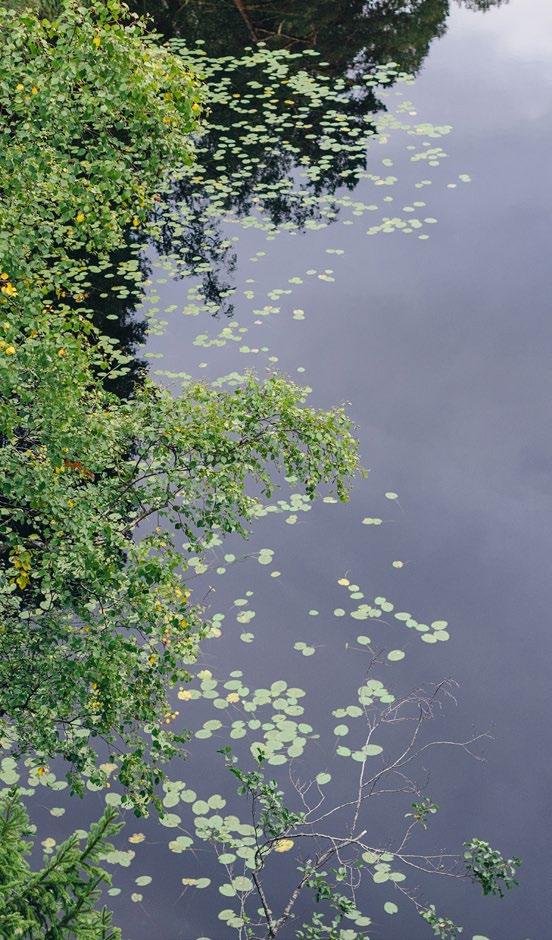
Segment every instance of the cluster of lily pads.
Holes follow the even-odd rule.
[[[138,303],[150,337],[146,354],[161,381],[187,383],[193,378],[188,368],[174,370],[155,363],[164,356],[154,337],[162,337],[178,314],[188,318],[212,315],[188,341],[207,352],[234,343],[240,353],[272,367],[283,365],[265,341],[247,337],[271,317],[284,315],[300,323],[307,316],[301,301],[294,303],[294,293],[302,292],[312,279],[333,286],[339,273],[325,265],[291,271],[267,291],[258,286],[253,270],[240,291],[235,284],[235,263],[245,264],[239,250],[240,236],[254,229],[261,245],[246,262],[252,266],[271,264],[270,244],[280,237],[296,237],[333,226],[338,244],[323,251],[338,262],[345,252],[338,240],[339,225],[358,227],[368,217],[367,235],[401,233],[427,240],[437,220],[429,211],[425,191],[433,185],[430,172],[448,157],[439,142],[451,133],[451,125],[420,122],[409,94],[413,79],[391,62],[366,75],[361,86],[326,77],[314,51],[299,53],[256,46],[237,57],[209,58],[200,45],[190,52],[179,39],[170,43],[203,78],[209,107],[204,133],[196,144],[196,163],[176,170],[149,226],[128,246],[128,257],[102,273],[107,282],[99,296]],[[361,111],[353,104],[365,87],[378,88],[378,98]],[[213,376],[214,381],[231,387],[243,380],[243,369]],[[408,201],[401,186],[401,208],[393,207],[400,174],[408,179],[412,194]],[[446,185],[453,188],[471,181],[468,173],[459,173]],[[175,302],[174,281],[179,283],[182,300]],[[145,249],[153,263],[153,270],[143,263]],[[207,369],[210,363],[203,361],[197,367]],[[165,303],[167,284],[172,294]]]
[[[256,231],[260,247],[248,264],[270,263],[270,243],[280,236],[295,237],[330,226],[367,224],[366,235],[408,233],[426,242],[436,221],[421,194],[433,183],[427,177],[447,156],[440,144],[452,128],[416,121],[415,106],[403,94],[413,81],[390,62],[365,77],[364,86],[378,89],[386,110],[360,112],[354,103],[359,89],[344,79],[334,80],[312,66],[317,54],[267,50],[262,44],[238,57],[209,58],[200,47],[191,52],[177,39],[170,45],[202,76],[211,110],[203,136],[197,143],[197,162],[176,172],[144,234],[133,234],[124,257],[89,268],[89,275],[98,278],[97,298],[131,310],[139,302],[150,333],[145,358],[160,359],[155,339],[171,329],[171,316],[204,317],[192,343],[206,352],[233,344],[240,355],[265,357],[267,366],[283,365],[267,344],[247,337],[271,317],[289,313],[289,326],[308,315],[293,295],[313,279],[332,286],[339,277],[324,259],[318,267],[279,274],[279,284],[264,294],[251,276],[240,294],[232,282],[241,232]],[[243,668],[214,671],[200,663],[191,684],[179,689],[167,722],[192,730],[191,753],[197,761],[200,747],[237,748],[244,764],[264,761],[283,789],[287,776],[300,777],[299,762],[314,749],[320,766],[306,765],[307,782],[296,787],[292,797],[303,799],[309,790],[324,805],[337,773],[329,770],[337,756],[376,774],[387,766],[388,732],[374,741],[365,731],[399,701],[387,670],[405,659],[405,650],[392,645],[381,658],[382,637],[404,626],[427,644],[449,640],[448,622],[438,617],[425,623],[381,595],[367,600],[361,586],[340,575],[335,581],[346,594],[341,606],[327,611],[311,608],[308,615],[340,619],[336,648],[351,658],[352,691],[335,690],[322,716],[309,711],[307,690],[279,678],[259,687]],[[246,940],[258,902],[254,877],[259,869],[259,831],[225,783],[225,796],[170,775],[163,785],[162,812],[154,838],[179,858],[180,884],[188,906],[192,891],[209,891],[210,903],[220,902],[212,940],[227,928]],[[405,865],[384,844],[366,849],[361,842],[357,870],[383,889],[381,900],[370,899],[374,908],[394,917],[403,899],[419,906],[421,913],[433,910],[405,890]],[[143,904],[159,879],[144,871],[151,835],[127,828],[104,859],[109,866],[142,871],[133,878],[117,878],[108,894],[117,898],[124,882],[134,903]],[[47,804],[68,788],[51,767],[43,770],[7,757],[1,761],[0,778],[6,788],[19,784],[23,793]],[[252,590],[241,590],[229,611],[212,612],[209,638],[216,641],[226,632],[248,645],[254,644],[253,621],[262,632],[265,617],[251,607]],[[213,537],[188,563],[200,593],[202,579],[236,570],[237,555],[221,549],[223,538]],[[312,507],[309,500],[291,489],[287,497],[258,508],[258,516],[281,515],[289,526]],[[393,206],[397,167],[406,154],[408,170],[419,167],[423,175],[412,178],[412,198],[398,210]],[[371,918],[352,906],[337,937],[343,940],[365,937]],[[41,842],[46,855],[52,852],[59,839],[66,807],[51,805],[52,833]],[[312,685],[316,685],[317,640],[295,639],[292,650],[311,662]],[[299,844],[284,831],[267,850],[300,861]],[[272,579],[281,578],[272,548],[261,548],[254,557]],[[243,370],[237,369],[215,377],[213,385],[232,387],[243,382]],[[191,381],[191,372],[156,369],[162,382]],[[163,306],[164,286],[178,281],[181,301]],[[377,641],[353,629],[360,620],[371,620]],[[122,805],[115,785],[104,792],[108,805]],[[384,521],[380,517],[365,516],[361,524],[378,528]],[[203,863],[206,847],[213,851],[218,867]],[[448,187],[469,182],[469,175],[460,173]],[[345,252],[340,246],[324,250],[337,259]],[[365,201],[368,187],[373,187],[374,201]],[[108,779],[116,766],[102,765]],[[385,670],[384,679],[373,675],[374,668]],[[361,181],[363,198],[352,192]],[[403,154],[397,159],[398,141],[403,141]],[[277,643],[272,658],[277,669]],[[101,790],[89,782],[89,792]]]
[[[271,777],[275,774],[282,788],[288,773],[294,777],[311,772],[312,759],[300,770],[301,759],[310,748],[315,748],[323,765],[310,777],[306,790],[316,795],[315,805],[332,803],[331,783],[341,775],[339,766],[333,769],[334,758],[348,758],[357,765],[373,764],[374,771],[385,767],[386,737],[365,741],[367,724],[382,709],[393,707],[398,695],[370,672],[373,646],[366,636],[354,638],[354,616],[338,635],[338,644],[352,656],[351,673],[358,677],[352,701],[346,705],[328,702],[326,715],[309,712],[307,691],[280,678],[258,688],[242,669],[231,669],[228,673],[199,666],[192,684],[180,687],[176,697],[179,706],[185,709],[180,720],[193,731],[192,757],[199,760],[201,746],[209,749],[210,760],[215,760],[213,742],[218,751],[228,745],[239,750],[244,765],[256,761],[262,754]],[[223,795],[203,785],[171,776],[163,783],[161,827],[149,836],[129,825],[103,860],[111,867],[140,872],[131,879],[115,876],[115,885],[108,892],[115,899],[125,883],[132,903],[147,902],[148,891],[155,890],[157,879],[147,868],[148,843],[164,841],[168,851],[182,860],[180,882],[188,905],[193,901],[189,892],[209,890],[209,897],[221,899],[218,920],[245,938],[249,921],[245,909],[255,905],[252,872],[257,871],[258,833],[230,788],[222,781]],[[397,896],[384,893],[379,904],[372,898],[371,914],[379,907],[388,915],[398,914],[406,873],[386,845],[362,847],[361,860],[372,883],[398,892]],[[3,759],[0,776],[6,787],[19,783],[24,794],[40,794],[41,801],[66,789],[66,782],[49,769],[42,775],[30,763],[27,773],[11,758]],[[354,939],[369,936],[363,931],[372,921],[356,907],[339,937]],[[294,857],[295,839],[287,834],[274,841],[272,851]],[[263,548],[253,558],[272,574],[273,552]],[[122,797],[115,787],[104,794],[107,805],[121,807]],[[212,639],[218,640],[226,616],[214,613]],[[373,624],[382,632],[400,629],[400,621],[386,624],[380,615]],[[208,860],[205,865],[202,846],[210,848],[218,862],[219,878]],[[52,853],[59,840],[49,835],[41,842],[45,853]],[[65,806],[50,806],[57,833]],[[343,577],[338,579],[337,589],[358,587]],[[388,667],[401,659],[394,650],[387,655]],[[394,606],[380,597],[378,611]],[[102,765],[110,777],[116,765]],[[230,568],[238,560],[228,552]],[[316,666],[312,667],[311,680],[316,684]],[[98,791],[97,785],[88,784],[89,791]],[[343,701],[344,688],[335,695]],[[295,643],[304,652],[308,645]],[[219,937],[216,927],[211,940]],[[193,777],[193,761],[188,769]]]

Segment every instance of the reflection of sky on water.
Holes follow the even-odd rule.
[[[480,15],[455,10],[446,36],[435,44],[411,95],[421,120],[452,123],[455,133],[442,144],[451,156],[433,174],[427,204],[438,221],[428,243],[400,235],[364,237],[369,220],[268,243],[252,231],[240,236],[240,259],[265,249],[268,255],[255,265],[239,264],[237,278],[253,277],[268,291],[310,268],[334,268],[334,285],[306,278],[283,313],[250,330],[246,342],[267,343],[283,370],[312,385],[317,404],[350,401],[370,479],[356,485],[348,507],[318,505],[291,528],[270,517],[258,523],[250,550],[270,545],[283,576],[275,581],[253,561],[218,581],[213,610],[224,609],[244,590],[253,590],[255,644],[238,643],[239,625],[227,627],[225,640],[206,646],[206,661],[214,672],[239,668],[258,685],[281,676],[309,690],[310,710],[320,722],[340,702],[359,666],[335,641],[363,631],[331,616],[344,595],[334,582],[347,571],[369,598],[383,593],[422,619],[446,616],[452,627],[452,642],[429,647],[409,636],[407,660],[390,671],[404,687],[452,674],[460,683],[458,708],[449,712],[443,728],[449,736],[492,726],[495,736],[483,765],[444,751],[432,758],[432,796],[443,806],[427,844],[455,848],[474,833],[525,859],[520,890],[502,902],[480,900],[474,888],[438,883],[425,897],[466,927],[466,938],[477,932],[496,940],[544,940],[548,931],[546,818],[550,786],[548,726],[550,639],[549,567],[552,550],[550,319],[549,239],[552,193],[550,184],[552,11],[546,0],[511,0],[511,5]],[[138,905],[125,906],[126,937],[193,940],[201,935],[223,940],[206,922],[212,902],[205,891],[175,904],[180,878],[193,873],[194,859],[149,846],[132,878],[146,870],[155,876],[155,891],[145,892],[148,914]],[[234,343],[208,352],[189,345],[204,323],[172,314],[165,337],[151,339],[151,350],[165,352],[162,367],[191,370],[207,358],[212,376],[256,365],[257,359],[239,354]],[[389,940],[421,940],[429,933],[416,916],[400,920],[400,930],[383,914],[376,917],[373,935]],[[181,772],[191,785],[213,774],[213,742],[191,744],[192,759]],[[291,651],[297,638],[320,643],[321,649],[309,660]],[[181,302],[185,286],[164,285],[162,302]],[[363,515],[382,516],[385,524],[376,529],[359,525]],[[411,200],[407,163],[396,188]],[[445,188],[460,173],[471,173],[470,185]],[[194,861],[209,875],[208,854],[202,846]],[[398,809],[391,804],[389,820],[378,815],[373,824],[392,825]],[[400,493],[400,507],[382,498],[388,488]],[[291,320],[293,306],[305,309],[305,321]],[[326,246],[346,249],[343,256],[323,254]],[[396,557],[408,563],[400,572],[390,566]],[[251,323],[236,304],[236,318],[246,326]],[[306,614],[313,606],[322,612],[315,621]],[[210,792],[224,787],[220,779],[210,781]],[[156,836],[154,824],[137,827]],[[342,760],[343,781],[351,768]]]

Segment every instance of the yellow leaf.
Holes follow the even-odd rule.
[[[107,774],[111,773],[115,770],[117,769],[117,765],[111,762],[108,762],[100,764],[100,768],[103,772]]]
[[[128,837],[128,842],[132,844],[139,844],[145,840],[145,835],[142,833],[135,833]]]
[[[294,840],[288,838],[284,839],[281,839],[276,842],[274,846],[274,851],[281,853],[288,852],[293,848],[294,844]]]

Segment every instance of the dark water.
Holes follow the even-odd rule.
[[[345,400],[355,420],[369,479],[356,484],[347,506],[319,504],[287,526],[281,514],[260,519],[245,549],[234,542],[216,552],[253,553],[266,546],[275,551],[273,566],[264,568],[250,558],[223,577],[209,570],[200,583],[215,586],[211,610],[227,612],[224,638],[205,645],[205,665],[219,676],[239,668],[256,687],[280,678],[309,691],[308,722],[332,729],[331,709],[348,701],[346,688],[356,688],[363,667],[345,645],[364,631],[391,648],[405,642],[397,622],[391,642],[372,624],[333,616],[348,592],[335,581],[346,576],[370,598],[382,594],[421,620],[447,619],[451,641],[430,646],[409,635],[406,660],[392,666],[393,680],[403,690],[450,675],[458,682],[457,701],[438,725],[438,736],[465,738],[489,728],[495,738],[480,749],[484,763],[452,750],[435,751],[425,765],[431,773],[431,795],[442,807],[423,846],[456,850],[474,834],[523,859],[520,888],[502,901],[482,899],[474,887],[448,879],[419,881],[422,898],[466,926],[463,936],[507,940],[545,940],[552,935],[549,885],[550,723],[550,580],[552,497],[550,255],[552,112],[552,7],[548,0],[514,0],[483,13],[452,7],[444,35],[435,37],[414,85],[407,90],[421,121],[454,126],[442,144],[450,157],[433,171],[427,213],[438,220],[427,241],[399,233],[366,236],[367,217],[267,242],[262,231],[238,231],[234,320],[248,329],[244,342],[267,353],[240,353],[238,342],[207,350],[192,343],[199,332],[215,336],[225,322],[181,316],[188,283],[171,279],[158,285],[161,309],[176,305],[164,328],[147,340],[152,366],[207,377],[275,366],[313,388],[313,402],[325,407]],[[215,876],[217,866],[203,843],[194,855],[167,853],[167,832],[151,821],[135,826],[149,836],[128,876],[128,890],[114,902],[125,937],[191,940],[233,936],[215,916],[221,905],[215,889],[182,894],[181,877]],[[395,919],[381,913],[381,892],[368,885],[361,906],[374,918],[369,937],[385,940],[423,940],[431,931],[405,903]],[[232,793],[214,754],[217,739],[190,744],[190,761],[177,770],[193,788]],[[386,150],[398,166],[393,205],[408,205],[419,168],[408,164],[403,142]],[[321,742],[306,763],[316,772],[331,763],[337,793],[346,793],[352,762],[336,760]],[[305,281],[281,301],[281,313],[256,323],[252,308],[270,303],[265,294],[298,274]],[[366,825],[385,834],[405,812],[404,800],[370,808]],[[247,627],[230,621],[233,600],[251,589],[256,616]],[[146,871],[155,877],[140,903],[127,903],[133,879]],[[307,659],[292,648],[297,639],[316,645],[316,654]],[[361,180],[353,196],[370,204],[374,190]],[[190,712],[204,719],[213,716],[206,703],[189,703]],[[247,278],[255,278],[255,304],[243,300]],[[304,272],[332,269],[330,282]],[[384,519],[380,527],[360,524],[365,516]],[[281,870],[273,891],[285,890],[286,874]],[[253,643],[239,642],[239,633],[252,630]],[[386,490],[399,493],[400,501],[385,499]],[[305,319],[294,319],[292,309],[304,309]],[[458,181],[459,174],[470,174],[469,186]]]

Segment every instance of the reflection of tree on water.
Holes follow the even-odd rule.
[[[152,17],[157,29],[165,36],[179,35],[191,43],[203,40],[209,55],[239,55],[246,44],[262,41],[275,48],[316,48],[327,63],[332,74],[341,74],[354,65],[358,57],[365,62],[397,61],[403,70],[414,72],[419,68],[428,51],[432,39],[445,32],[447,17],[451,9],[451,0],[131,0],[131,8]],[[508,0],[458,0],[462,4],[476,11],[500,5]]]
[[[86,277],[82,285],[82,293],[72,298],[65,298],[69,306],[87,310],[100,334],[116,340],[119,347],[129,359],[125,374],[113,377],[107,376],[104,380],[105,387],[122,398],[130,398],[133,390],[146,374],[146,363],[136,356],[137,350],[144,343],[147,331],[146,321],[136,319],[135,312],[143,296],[142,282],[151,274],[151,265],[130,231],[125,248],[111,254],[108,261],[100,264],[89,259],[86,268]]]
[[[459,0],[462,5],[475,12],[485,12],[494,7],[497,7],[508,4],[510,0]]]
[[[431,41],[443,33],[449,8],[448,0],[389,0],[367,3],[363,0],[232,0],[164,0],[160,3],[149,0],[132,0],[132,8],[151,17],[156,28],[167,38],[179,36],[190,46],[200,41],[210,59],[226,56],[241,57],[247,47],[260,42],[272,49],[289,49],[294,53],[314,49],[319,56],[297,59],[297,69],[306,69],[313,77],[328,76],[355,87],[354,95],[344,96],[335,109],[360,131],[370,125],[370,119],[382,106],[375,93],[361,80],[384,63],[395,62],[399,71],[416,74],[427,54]],[[282,149],[280,138],[248,150],[249,158],[257,162],[258,170],[254,178],[251,174],[243,184],[237,183],[222,208],[233,208],[241,214],[251,211],[251,189],[258,184],[264,189],[263,208],[277,226],[290,219],[299,225],[316,210],[292,198],[282,189],[274,191],[278,182],[288,177],[303,160],[319,164],[324,153],[319,144],[327,135],[323,125],[328,109],[321,100],[319,108],[310,107],[308,121],[285,133],[286,149]],[[323,170],[311,186],[314,194],[331,193],[343,183],[352,189],[356,183],[354,171],[365,166],[365,158],[344,149]],[[224,134],[239,137],[229,120],[229,101],[219,105],[215,102],[211,104],[209,136],[202,141],[202,157],[207,178],[215,178],[220,169],[213,157],[220,151],[219,141]],[[268,87],[263,68],[251,66],[232,69],[232,93],[235,98],[246,97],[250,111],[256,106],[250,94],[252,81]],[[305,103],[295,90],[291,96],[277,84],[273,92],[276,113],[289,111],[288,98],[293,98],[295,112]],[[238,146],[235,160],[230,146],[225,152],[227,173],[235,178],[242,155]],[[346,145],[347,137],[345,133],[338,142]]]
[[[195,245],[181,230],[172,253],[182,252],[187,261],[196,253],[204,266],[207,255],[210,269],[203,285],[207,308],[222,300],[228,284],[217,284],[220,272],[229,257],[227,248],[219,254],[220,238],[212,234],[204,238],[200,229],[207,205],[215,206],[221,215],[230,212],[242,217],[257,211],[276,228],[289,223],[298,229],[319,216],[319,202],[307,196],[333,195],[338,187],[354,188],[367,160],[366,152],[348,146],[356,135],[371,133],[373,116],[384,107],[375,90],[363,81],[383,63],[395,62],[398,70],[414,74],[421,68],[433,39],[445,33],[450,0],[285,0],[132,0],[131,8],[152,18],[154,26],[165,38],[180,37],[189,47],[201,42],[209,60],[228,57],[213,83],[231,81],[231,95],[210,102],[209,131],[200,143],[200,168],[191,181],[184,179],[174,185],[170,199],[173,208],[180,203]],[[329,104],[322,98],[316,105],[288,83],[272,82],[264,64],[253,62],[256,43],[294,53],[313,49],[320,55],[303,57],[288,63],[291,71],[307,70],[311,77],[344,83],[345,93],[331,103],[333,120],[331,160],[326,147]],[[287,185],[299,166],[319,167],[302,191]],[[257,117],[270,136],[259,134],[256,141],[244,135],[243,113],[251,125]],[[271,119],[297,113],[307,105],[308,117],[279,128]],[[475,9],[484,9],[501,0],[462,0]],[[163,225],[163,247],[166,252],[171,243],[170,225]],[[223,180],[218,192],[206,192],[205,185]],[[247,63],[244,59],[244,50],[252,50]],[[269,93],[271,114],[264,106]]]
[[[193,180],[189,182],[174,182],[153,214],[154,226],[150,241],[160,255],[170,260],[172,278],[180,279],[193,274],[200,278],[202,295],[205,309],[213,315],[232,316],[233,306],[226,298],[234,291],[227,279],[235,268],[236,256],[229,241],[224,237],[216,219],[208,219],[210,201]]]
[[[200,166],[174,184],[156,215],[154,247],[171,261],[174,276],[199,275],[205,310],[231,315],[229,276],[236,261],[233,253],[219,226],[219,219],[228,212],[240,218],[257,212],[275,229],[288,224],[298,229],[319,218],[320,196],[331,196],[340,185],[352,190],[366,165],[366,152],[347,146],[358,134],[369,134],[375,113],[384,107],[374,88],[361,81],[383,62],[395,62],[398,70],[414,74],[421,68],[433,39],[444,34],[451,3],[445,0],[234,0],[130,0],[131,9],[150,16],[156,29],[166,38],[181,37],[188,46],[200,42],[211,60],[228,56],[212,83],[224,80],[226,67],[231,78],[231,93],[210,103],[208,131],[200,143]],[[92,274],[88,303],[94,306],[96,322],[111,336],[117,336],[125,352],[132,355],[145,334],[145,325],[132,318],[142,292],[137,287],[126,295],[100,283],[109,272]],[[338,146],[328,154],[325,143],[328,133],[328,102],[322,97],[318,102],[287,83],[273,80],[264,63],[253,61],[255,45],[261,42],[271,49],[287,49],[293,54],[311,49],[320,54],[287,61],[290,77],[302,68],[315,80],[343,83],[344,91],[338,102],[331,101],[332,140]],[[298,167],[318,168],[301,191],[291,184]],[[122,394],[127,394],[144,366],[136,360],[127,379],[116,382]],[[469,9],[486,10],[503,0],[460,0]],[[257,119],[265,131],[255,138],[244,133],[244,110],[251,125]],[[294,115],[281,129],[272,119]],[[302,107],[307,109],[305,118],[297,118]]]

